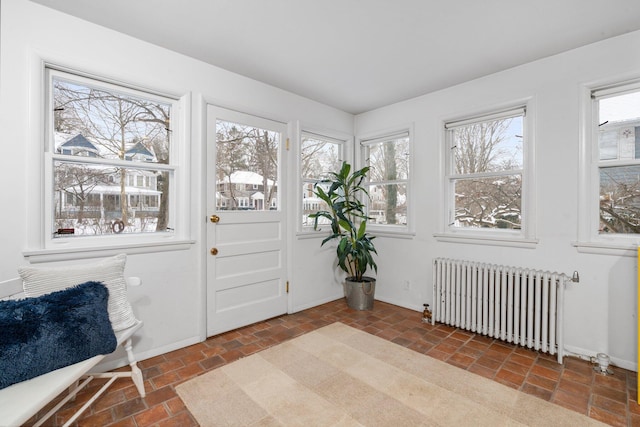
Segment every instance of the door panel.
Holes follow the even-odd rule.
[[[209,253],[207,265],[207,336],[213,335],[283,314],[287,312],[285,206],[285,169],[281,165],[284,156],[282,141],[286,139],[287,125],[208,105],[208,179],[207,198],[208,214],[218,216],[218,222],[208,222],[207,241],[210,250],[215,249],[215,255]]]

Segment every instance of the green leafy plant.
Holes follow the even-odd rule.
[[[377,266],[372,254],[378,254],[372,241],[375,237],[366,232],[368,217],[365,211],[365,205],[361,198],[370,196],[362,184],[369,170],[368,166],[351,173],[351,165],[343,161],[340,171],[330,173],[331,178],[318,182],[314,187],[314,194],[326,203],[328,210],[321,210],[309,216],[314,219],[314,229],[318,229],[318,219],[323,218],[328,219],[331,227],[331,235],[322,241],[322,245],[334,239],[338,240],[336,252],[339,267],[346,272],[351,280],[362,281],[364,275],[368,268],[372,268],[377,274]]]

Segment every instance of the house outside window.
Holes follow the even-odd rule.
[[[453,121],[445,123],[445,195],[444,234],[503,240],[531,238],[533,230],[532,217],[532,206],[527,204],[527,190],[532,191],[531,175],[528,167],[531,148],[526,127],[526,110],[524,106]]]
[[[404,129],[381,136],[375,135],[360,139],[361,152],[364,164],[370,167],[368,176],[367,189],[369,196],[368,204],[369,228],[378,232],[396,232],[405,233],[410,230],[410,216],[411,156],[411,133],[409,129]]]
[[[178,106],[178,100],[47,67],[47,142],[45,146],[45,157],[50,173],[46,178],[50,191],[46,196],[48,225],[45,230],[52,240],[64,240],[107,235],[137,235],[154,233],[171,234],[175,229],[175,209],[169,190],[175,187],[176,161],[173,155],[174,133],[178,128],[171,123]],[[145,187],[145,181],[154,184]]]
[[[325,203],[314,194],[314,187],[321,184],[322,179],[329,179],[329,172],[339,171],[343,161],[345,140],[332,137],[308,131],[301,132],[300,161],[301,203],[301,231],[313,232],[314,220],[308,216],[320,210],[328,209]],[[318,222],[320,227],[325,220],[320,217]]]

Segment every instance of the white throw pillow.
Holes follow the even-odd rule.
[[[115,332],[129,328],[137,322],[127,297],[126,282],[124,275],[124,271],[126,260],[126,254],[120,254],[101,261],[77,266],[44,268],[28,266],[19,267],[18,271],[23,281],[23,286],[26,297],[35,297],[74,286],[89,281],[100,281],[109,289],[108,311],[111,323]]]

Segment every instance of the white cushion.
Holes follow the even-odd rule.
[[[23,281],[25,295],[29,297],[35,297],[90,281],[100,281],[109,289],[108,313],[114,331],[119,331],[130,327],[137,322],[127,297],[126,286],[124,271],[126,260],[126,254],[120,254],[101,261],[77,266],[47,268],[27,266],[19,267],[18,271]]]

